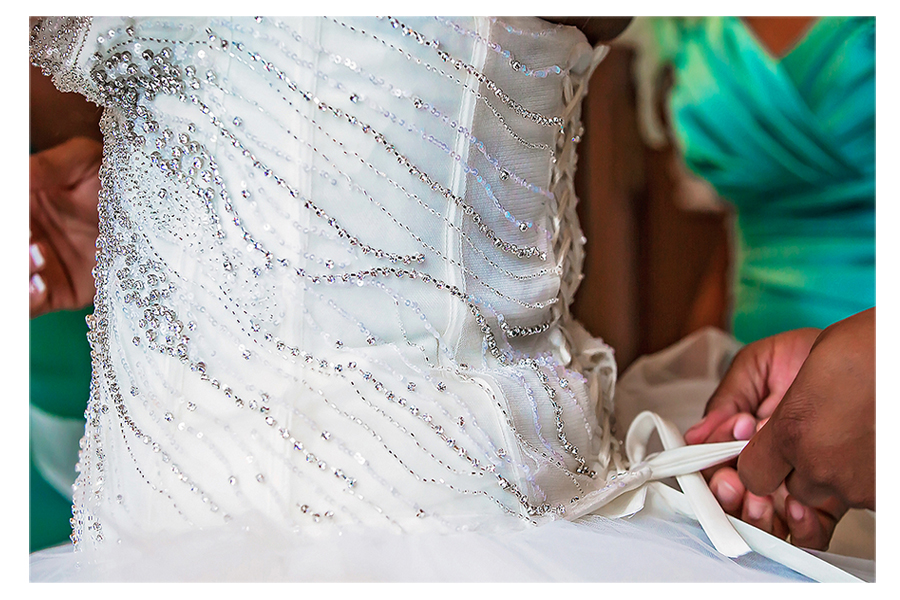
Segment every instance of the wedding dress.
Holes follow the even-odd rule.
[[[89,320],[94,369],[72,518],[74,545],[32,555],[32,579],[400,581],[765,580],[804,579],[784,563],[820,579],[846,577],[842,571],[724,516],[695,471],[739,453],[741,443],[686,450],[676,429],[648,412],[636,419],[622,448],[612,424],[615,365],[611,348],[583,331],[567,310],[581,277],[584,240],[576,217],[573,184],[582,100],[590,74],[606,50],[589,46],[579,31],[533,19],[257,18],[81,18],[41,20],[32,34],[32,57],[62,89],[78,91],[103,107],[104,151],[94,313]],[[669,451],[647,457],[645,444],[655,429]],[[675,475],[686,496],[654,480]]]

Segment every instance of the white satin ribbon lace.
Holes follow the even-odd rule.
[[[588,513],[614,518],[635,514],[645,505],[648,493],[655,493],[678,512],[696,518],[718,552],[733,559],[752,551],[772,559],[816,581],[829,582],[860,582],[858,578],[741,520],[726,514],[710,491],[700,471],[735,457],[746,445],[746,441],[725,442],[687,446],[676,426],[653,412],[644,411],[635,418],[626,434],[625,449],[630,468],[611,477],[606,486],[584,496],[567,510],[566,519],[573,520]],[[647,447],[654,431],[659,435],[664,451],[647,456]],[[659,480],[675,477],[682,491],[677,491]]]

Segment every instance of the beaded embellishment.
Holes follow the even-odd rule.
[[[78,546],[106,544],[124,534],[221,526],[256,512],[296,533],[352,527],[384,527],[393,531],[458,530],[566,517],[566,506],[599,487],[621,466],[609,422],[614,364],[609,351],[579,354],[568,306],[579,278],[583,242],[574,213],[573,179],[581,99],[591,70],[575,74],[565,65],[581,34],[557,32],[552,66],[533,67],[516,50],[520,35],[489,19],[256,19],[47,19],[34,27],[31,58],[66,89],[78,91],[105,108],[95,309],[89,321],[94,371],[73,514],[73,539]],[[159,522],[137,518],[150,511]]]

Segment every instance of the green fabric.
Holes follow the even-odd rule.
[[[93,309],[89,308],[81,311],[60,311],[30,320],[30,373],[30,403],[46,413],[60,417],[83,419],[89,392],[91,372],[90,348],[86,338],[87,330],[85,318]],[[50,474],[41,472],[34,459],[35,436],[40,436],[40,428],[31,422],[29,438],[33,449],[30,453],[30,512],[29,516],[30,548],[31,552],[50,546],[66,542],[70,533],[71,499],[49,484]]]
[[[745,343],[788,329],[807,326],[823,327],[875,305],[875,18],[828,17],[819,19],[788,54],[779,60],[771,56],[738,17],[692,19],[654,18],[652,25],[661,59],[674,65],[674,84],[669,103],[671,122],[688,167],[709,182],[736,208],[736,245],[733,320],[733,334]]]
[[[71,525],[69,521],[72,515],[72,501],[64,497],[54,488],[46,482],[32,460],[29,465],[29,486],[30,502],[29,525],[29,553],[60,544],[68,540],[71,533]]]

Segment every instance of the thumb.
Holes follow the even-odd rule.
[[[724,429],[734,428],[732,422],[738,414],[736,409],[733,405],[725,405],[708,411],[706,415],[698,422],[685,431],[684,436],[686,443],[691,444],[696,444],[715,440],[709,439],[717,432]],[[716,441],[726,441],[724,439]]]
[[[792,470],[792,466],[783,456],[780,450],[781,446],[776,435],[777,415],[773,415],[759,431],[750,440],[739,456],[737,464],[738,475],[748,491],[760,496],[765,496],[773,493],[786,478]]]
[[[738,413],[755,414],[768,387],[766,382],[770,367],[773,345],[768,338],[745,346],[737,353],[724,377],[708,401],[704,418],[685,432],[685,441],[690,444],[704,442],[728,420]]]

